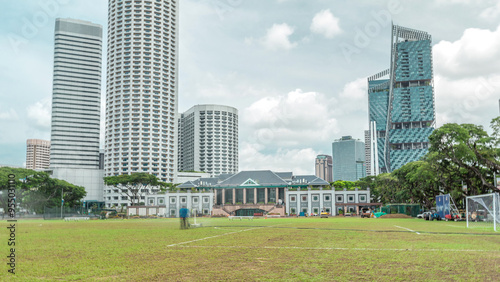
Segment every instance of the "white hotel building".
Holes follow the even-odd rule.
[[[197,105],[182,113],[179,122],[179,171],[200,171],[208,173],[213,177],[223,174],[233,174],[238,172],[238,110],[234,107],[219,105]]]
[[[107,69],[106,123],[105,144],[105,176],[143,172],[155,175],[163,182],[174,182],[177,170],[177,119],[178,97],[177,93],[178,63],[178,22],[179,0],[140,0],[128,1],[110,0],[108,9],[108,46]]]

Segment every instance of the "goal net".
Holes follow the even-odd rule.
[[[466,200],[467,228],[492,228],[496,231],[498,231],[500,222],[500,196],[496,193],[487,194],[467,197]]]

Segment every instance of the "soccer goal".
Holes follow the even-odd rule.
[[[466,197],[467,228],[489,228],[493,227],[496,232],[500,223],[500,196],[496,193],[487,194]]]

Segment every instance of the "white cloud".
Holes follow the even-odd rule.
[[[314,159],[320,153],[310,148],[296,149],[291,149],[281,148],[271,153],[261,153],[262,146],[258,144],[253,143],[241,142],[239,158],[240,160],[240,170],[260,170],[269,169],[275,172],[291,171],[295,174],[314,174]]]
[[[0,112],[0,120],[10,121],[11,120],[17,120],[18,118],[17,112],[12,108],[8,109],[10,110],[4,112]]]
[[[312,32],[320,34],[328,38],[332,38],[337,35],[343,32],[339,25],[339,19],[332,14],[328,8],[327,10],[323,10],[316,14],[313,19],[310,28]]]
[[[288,50],[293,48],[299,45],[295,42],[291,42],[289,37],[294,33],[294,28],[285,23],[280,24],[275,24],[267,30],[266,36],[260,40],[261,44],[267,48],[274,51],[281,50]]]
[[[314,92],[305,92],[298,89],[285,95],[273,96],[265,97],[255,102],[245,109],[243,111],[241,115],[244,126],[252,130],[251,134],[255,143],[264,144],[266,148],[285,147],[292,148],[301,146],[301,144],[318,144],[324,142],[329,142],[339,130],[337,120],[332,117],[331,104],[333,100],[326,97],[323,94]]]
[[[30,124],[40,128],[41,129],[50,129],[51,123],[51,102],[50,98],[46,98],[40,101],[39,101],[34,104],[27,106],[27,117],[31,122]]]
[[[496,5],[494,5],[490,7],[487,8],[481,12],[480,17],[487,20],[495,20],[500,14],[500,2],[496,2]]]
[[[482,125],[488,129],[488,122],[498,114],[498,99],[500,95],[500,71],[498,67],[500,63],[500,25],[495,31],[473,28],[466,29],[460,39],[453,42],[441,41],[433,47],[433,52],[435,71],[435,92],[437,125],[440,126],[446,123],[472,123]]]
[[[498,71],[498,65],[500,65],[500,25],[494,32],[486,29],[470,28],[465,30],[462,36],[459,40],[453,42],[445,41],[441,41],[433,47],[434,66],[437,72],[444,76],[451,77],[464,77],[478,75],[488,75]]]

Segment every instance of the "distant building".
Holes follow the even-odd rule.
[[[53,82],[51,129],[51,137],[50,168],[80,168],[97,169],[99,165],[100,115],[101,91],[102,41],[102,26],[90,22],[72,19],[63,19],[57,18],[55,25],[55,36]]]
[[[340,140],[335,140],[332,144],[333,170],[333,181],[341,180],[348,181],[355,181],[366,176],[365,161],[365,146],[363,142],[352,138],[351,136],[343,136]]]
[[[434,129],[435,123],[435,115],[432,58],[431,35],[425,32],[394,25],[392,25],[391,62],[390,68],[368,78],[369,120],[370,124],[371,170],[376,170],[375,174],[396,170],[408,162],[417,161],[428,152],[429,142],[428,138]],[[375,162],[379,163],[376,167],[372,166]]]
[[[371,157],[370,150],[371,152],[370,139],[370,130],[366,130],[364,131],[365,157],[365,162],[366,176],[372,175],[371,168]]]
[[[323,179],[328,182],[332,182],[333,180],[333,176],[332,157],[328,155],[318,155],[315,160],[315,175],[319,178]]]
[[[27,142],[26,165],[26,169],[45,169],[49,167],[50,159],[50,141],[38,139],[28,139]]]
[[[236,173],[238,170],[238,111],[236,108],[222,105],[196,105],[185,112],[181,114],[179,125],[179,158],[178,162],[179,166],[179,171],[197,171],[209,173],[213,176],[230,173]]]

